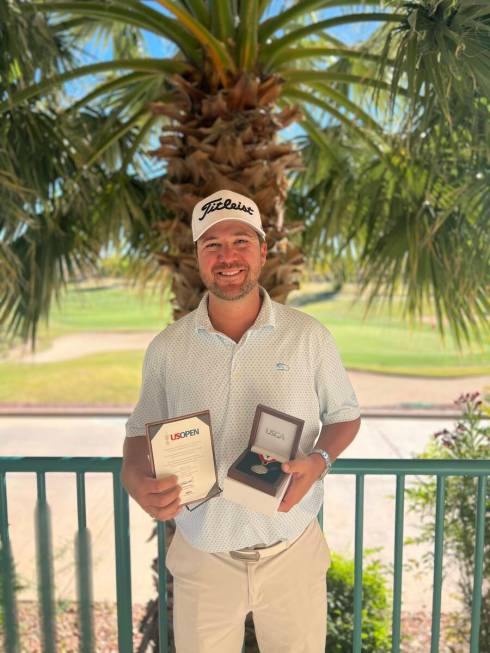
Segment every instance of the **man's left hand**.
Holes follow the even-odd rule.
[[[293,460],[282,464],[282,470],[287,473],[291,473],[292,477],[290,484],[286,492],[278,509],[279,512],[287,512],[305,496],[315,481],[317,481],[324,470],[325,464],[320,455],[315,454],[302,459]]]

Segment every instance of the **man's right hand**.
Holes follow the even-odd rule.
[[[180,496],[181,488],[177,483],[177,477],[173,475],[162,479],[156,479],[151,476],[151,471],[147,456],[147,449],[146,438],[138,436],[133,438],[126,438],[124,445],[124,454],[121,478],[123,485],[132,498],[153,518],[162,521],[171,519],[181,512]]]
[[[131,487],[127,487],[128,492],[139,505],[152,517],[160,521],[171,519],[181,512],[180,497],[181,488],[177,483],[177,476],[171,476],[160,480],[150,477],[141,475],[133,480]]]

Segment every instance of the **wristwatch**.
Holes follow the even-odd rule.
[[[332,462],[329,454],[326,450],[319,448],[315,448],[307,455],[311,455],[315,453],[321,455],[325,463],[325,469],[317,480],[323,480],[326,475],[330,472],[332,466]]]

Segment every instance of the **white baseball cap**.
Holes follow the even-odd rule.
[[[221,190],[201,200],[195,205],[192,215],[192,225],[193,241],[195,242],[213,225],[226,220],[236,220],[247,224],[251,227],[265,240],[265,232],[263,231],[260,214],[257,206],[253,200],[241,194],[228,190]]]

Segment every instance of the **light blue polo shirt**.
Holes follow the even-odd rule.
[[[255,322],[243,335],[238,343],[214,329],[207,312],[208,292],[204,295],[197,309],[170,325],[153,339],[145,354],[140,398],[126,425],[127,437],[145,435],[145,423],[205,410],[210,411],[213,432],[218,479],[221,488],[229,467],[247,447],[256,407],[260,403],[304,420],[299,455],[308,453],[313,448],[323,425],[357,419],[360,414],[358,403],[332,336],[326,328],[314,318],[294,308],[272,301],[265,289],[261,288],[262,306]],[[191,512],[184,509],[176,518],[177,525],[190,544],[205,551],[216,552],[235,550],[260,543],[269,544],[298,536],[318,513],[323,499],[323,482],[317,481],[303,500],[287,513],[277,513],[270,518],[218,496]]]

